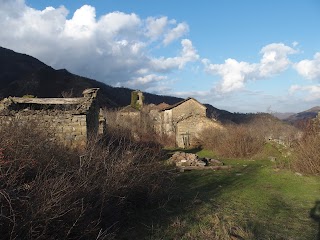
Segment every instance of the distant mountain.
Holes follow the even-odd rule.
[[[71,73],[64,69],[56,70],[35,58],[25,54],[18,53],[8,49],[0,47],[0,99],[10,96],[14,96],[33,95],[39,97],[62,97],[63,92],[72,93],[73,97],[82,96],[83,89],[96,87],[100,88],[99,100],[103,106],[110,108],[117,108],[126,106],[130,104],[132,89],[120,87],[120,88],[110,86],[92,79],[79,76]],[[266,114],[249,114],[233,113],[213,107],[212,105],[206,104],[208,111],[208,117],[212,116],[222,122],[246,123],[258,116],[266,116]],[[164,96],[148,93],[144,93],[146,103],[160,104],[164,102],[171,105],[183,100],[182,98],[168,96]]]
[[[312,108],[304,111],[302,112],[297,113],[290,116],[285,119],[283,119],[287,122],[291,123],[295,125],[298,125],[313,118],[315,118],[320,110],[320,106],[316,106]]]
[[[281,120],[284,120],[291,116],[295,114],[294,112],[287,112],[283,113],[279,112],[274,112],[270,114],[277,118]]]

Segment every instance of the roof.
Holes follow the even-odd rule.
[[[197,102],[198,104],[202,106],[206,109],[207,109],[207,107],[195,99],[191,97],[190,97],[186,98],[186,99],[175,104],[161,110],[163,111],[172,109],[184,103],[185,102],[190,101],[188,100],[193,100]]]
[[[164,102],[159,104],[156,106],[157,109],[162,110],[167,108],[171,106],[170,105]]]

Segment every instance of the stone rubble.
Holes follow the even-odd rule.
[[[196,167],[203,168],[211,166],[222,166],[225,164],[224,163],[218,160],[209,158],[199,158],[196,154],[181,152],[175,152],[171,157],[169,160],[169,162],[174,164],[178,167]]]

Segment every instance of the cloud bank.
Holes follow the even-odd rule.
[[[95,8],[89,5],[85,5],[78,9],[69,17],[69,11],[63,6],[58,8],[48,7],[43,10],[37,10],[27,6],[23,0],[0,0],[0,45],[7,48],[34,56],[54,68],[65,68],[74,73],[95,79],[113,85],[120,85],[141,86],[145,89],[145,85],[150,85],[166,79],[164,74],[184,68],[187,63],[196,61],[199,57],[190,39],[180,39],[190,30],[185,22],[179,23],[165,16],[142,19],[134,13],[129,14],[121,12],[111,12],[97,18]],[[176,41],[181,41],[181,50],[179,56],[167,57],[157,57],[150,54],[154,43],[163,48]]]
[[[294,67],[300,75],[307,79],[312,80],[320,80],[320,52],[318,52],[313,56],[315,57],[311,60],[306,59],[296,63]]]
[[[24,0],[0,0],[0,45],[13,50],[31,55],[55,68],[65,68],[74,73],[101,81],[114,86],[126,86],[162,94],[174,94],[178,96],[195,96],[206,102],[213,102],[226,99],[235,98],[234,93],[245,94],[247,82],[271,78],[291,68],[304,79],[317,82],[313,85],[295,84],[287,91],[292,95],[304,94],[306,101],[319,99],[320,61],[320,52],[316,53],[312,59],[304,59],[294,62],[289,59],[291,55],[300,53],[296,48],[299,42],[293,42],[291,47],[282,43],[272,43],[260,48],[260,59],[255,62],[242,61],[232,58],[228,58],[222,63],[214,63],[200,55],[190,39],[186,38],[190,30],[187,22],[178,22],[165,16],[142,18],[135,13],[111,12],[97,17],[95,8],[89,5],[85,5],[71,13],[63,6],[57,8],[51,7],[39,10],[27,6]],[[200,88],[189,90],[171,89],[171,84],[175,81],[170,77],[176,73],[188,69],[196,69],[203,70],[211,75],[218,76],[219,80],[210,76],[212,85],[208,87],[204,83],[202,90]],[[177,43],[181,43],[179,49],[173,49]],[[203,83],[194,83],[197,87]],[[174,53],[170,55],[172,48]],[[163,55],[157,55],[160,51]]]
[[[288,55],[293,54],[298,52],[294,49],[281,43],[272,43],[262,48],[260,52],[263,55],[259,63],[238,62],[237,60],[229,58],[222,64],[212,64],[209,60],[205,59],[203,61],[206,71],[211,74],[221,76],[221,83],[217,86],[217,90],[225,93],[243,89],[246,82],[250,80],[264,79],[280,73],[286,70],[291,64],[290,60],[288,59]]]

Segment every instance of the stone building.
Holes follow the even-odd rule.
[[[198,141],[200,133],[206,128],[221,128],[221,126],[218,122],[208,118],[206,112],[207,108],[202,104],[193,98],[188,98],[174,105],[169,105],[165,103],[162,103],[158,105],[151,104],[147,105],[143,105],[143,101],[141,104],[142,108],[138,109],[131,107],[136,105],[133,101],[132,103],[118,112],[119,124],[122,120],[124,126],[132,125],[132,121],[135,121],[133,132],[135,131],[137,126],[137,122],[140,122],[140,128],[144,127],[148,121],[150,124],[154,131],[160,135],[166,135],[175,138],[176,146],[183,148],[187,148],[194,147],[199,145]],[[139,99],[143,99],[143,95],[140,91]]]
[[[193,98],[188,98],[176,104],[161,110],[161,129],[162,133],[171,136],[175,136],[176,144],[179,147],[186,148],[193,147],[198,145],[199,134],[206,128],[221,128],[221,125],[217,122],[211,119],[207,118],[206,110],[207,110],[206,106],[205,106]]]
[[[96,99],[99,88],[91,88],[83,91],[83,97],[75,98],[31,98],[9,97],[0,101],[0,127],[13,121],[20,123],[31,122],[35,122],[37,127],[43,128],[44,130],[48,132],[50,139],[55,140],[69,147],[84,147],[89,139],[95,137],[100,133],[104,133],[106,125],[105,118],[101,117],[100,110],[97,99]]]

